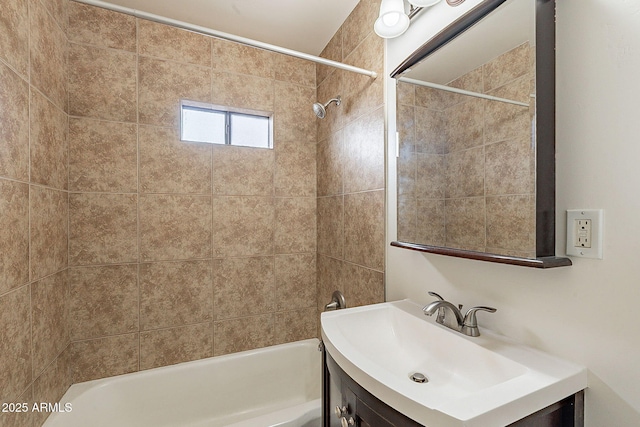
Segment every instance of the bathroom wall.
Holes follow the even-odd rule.
[[[409,297],[421,303],[430,302],[427,291],[434,290],[455,303],[492,306],[498,309],[497,313],[479,317],[480,324],[535,347],[586,366],[589,371],[589,387],[586,392],[586,427],[623,427],[640,424],[640,391],[634,380],[640,376],[637,356],[640,352],[639,329],[635,314],[640,296],[640,265],[637,261],[640,228],[635,218],[640,208],[637,185],[640,178],[637,165],[640,149],[637,143],[640,125],[636,117],[640,88],[634,77],[640,74],[640,29],[638,23],[640,0],[613,2],[602,0],[567,0],[557,2],[557,39],[556,216],[556,254],[565,254],[566,209],[604,208],[604,260],[572,258],[573,266],[544,271],[420,253],[390,247],[387,251],[387,299],[394,300]],[[449,22],[458,9],[471,6],[478,1],[468,0],[459,8],[450,8],[443,2],[419,17],[420,26],[413,24],[409,32],[387,45],[387,67],[391,68],[418,46],[428,32],[438,32],[438,23]],[[396,228],[394,184],[395,162],[389,161],[389,179],[388,242],[395,238]],[[389,158],[394,159],[393,147],[389,147]],[[389,133],[396,132],[390,122]]]
[[[472,97],[403,82],[397,85],[397,127],[400,133],[400,155],[398,159],[398,241],[456,248],[513,256],[535,258],[535,145],[531,140],[531,122],[535,109]],[[448,83],[452,87],[529,103],[531,93],[535,93],[534,62],[527,43],[516,47]]]
[[[316,119],[310,107],[316,98],[316,64],[70,1],[69,6],[69,256],[70,309],[69,318],[73,383],[82,381],[312,337],[317,334],[316,289]],[[274,112],[274,150],[180,142],[178,137],[179,99]]]
[[[361,0],[322,52],[321,56],[378,72],[379,76],[376,80],[366,76],[317,65],[318,100],[324,102],[339,95],[343,98],[340,106],[330,105],[325,120],[318,120],[317,170],[318,216],[318,308],[319,312],[330,301],[332,292],[338,288],[344,293],[348,307],[384,301],[384,253],[385,171],[384,64],[384,42],[373,33],[373,24],[379,13],[380,0]]]
[[[69,331],[67,317],[69,302],[67,245],[68,241],[67,122],[66,45],[66,10],[64,1],[3,0],[0,15],[0,365],[0,402],[56,402],[71,383],[69,372]],[[39,425],[48,414],[30,412],[26,414],[0,413],[0,426],[24,426]]]

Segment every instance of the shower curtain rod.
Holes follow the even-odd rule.
[[[366,75],[374,79],[377,77],[377,72],[368,70],[301,52],[290,49],[227,33],[214,30],[209,28],[191,24],[134,9],[116,5],[97,0],[74,0],[74,1],[126,14],[156,22],[169,25],[207,35],[275,52],[329,66],[356,73]]]
[[[501,98],[479,93],[456,88],[452,87],[424,81],[403,77],[397,78],[398,81],[422,86],[446,91],[470,96],[495,101],[502,102],[525,107],[529,107],[528,103]]]

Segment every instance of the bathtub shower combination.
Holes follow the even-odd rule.
[[[318,339],[310,339],[302,341],[200,360],[72,385],[60,401],[72,403],[72,412],[51,414],[44,427],[243,427],[321,427],[321,354],[318,350]]]

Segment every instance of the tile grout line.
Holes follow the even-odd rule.
[[[29,141],[28,160],[28,192],[27,196],[28,210],[28,229],[27,234],[29,250],[28,251],[28,289],[27,287],[28,294],[29,342],[30,364],[30,380],[28,388],[31,388],[31,397],[33,398],[34,391],[33,386],[35,381],[34,374],[35,369],[34,360],[34,353],[33,332],[34,328],[33,321],[32,275],[32,243],[31,245],[32,215],[31,177],[32,139],[31,125],[32,119],[32,112],[31,99],[32,95],[31,72],[32,65],[31,60],[32,37],[31,30],[31,22],[33,14],[32,2],[27,3],[27,20],[29,24],[28,35],[28,58],[27,62],[28,84],[28,114],[29,126],[28,137]]]
[[[66,66],[65,70],[66,76],[65,76],[67,132],[67,189],[66,202],[67,210],[66,214],[67,236],[67,252],[66,256],[67,284],[67,296],[65,306],[67,311],[66,316],[67,337],[68,341],[66,348],[63,350],[68,352],[66,360],[67,380],[66,389],[73,383],[73,372],[72,368],[73,364],[72,356],[71,323],[72,310],[71,312],[72,297],[71,286],[72,286],[69,268],[70,256],[71,224],[70,211],[71,213],[71,207],[70,203],[71,199],[70,193],[71,181],[71,129],[70,110],[71,104],[70,100],[69,79],[70,62],[69,47],[69,6],[66,2],[65,13],[66,24],[65,39],[65,58]]]
[[[211,273],[211,329],[211,347],[210,349],[212,357],[215,353],[215,326],[214,324],[216,312],[215,302],[216,286],[216,274],[217,264],[214,260],[215,252],[215,220],[214,173],[214,169],[215,161],[214,160],[215,150],[210,146],[210,174],[211,172],[210,181],[211,211],[211,259],[210,263]],[[215,62],[213,42],[210,38],[209,44],[211,60],[210,62],[209,97],[210,101],[213,101],[213,93],[214,89],[213,80],[214,64]]]
[[[137,328],[138,338],[137,342],[138,346],[138,351],[137,370],[140,371],[142,363],[142,326],[142,314],[141,305],[142,293],[140,279],[140,269],[142,254],[140,212],[141,208],[140,191],[141,186],[140,179],[141,162],[140,147],[140,86],[139,69],[140,57],[139,52],[140,48],[139,43],[139,21],[136,17],[135,22],[135,59],[136,87],[136,181],[136,225],[137,261],[136,275],[138,303],[138,308],[137,312],[138,318],[138,326]]]

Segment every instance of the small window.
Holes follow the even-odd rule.
[[[272,148],[272,117],[270,113],[248,110],[234,110],[224,107],[182,100],[181,105],[181,141],[198,142],[264,148]]]

